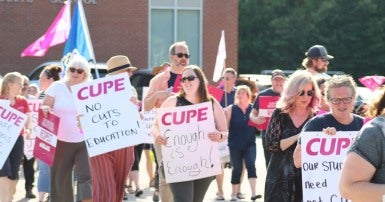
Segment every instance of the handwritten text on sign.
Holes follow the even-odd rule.
[[[218,144],[208,139],[208,133],[216,131],[214,122],[213,111],[211,102],[202,103],[194,105],[171,108],[161,108],[157,109],[157,118],[159,122],[160,134],[164,135],[168,142],[166,146],[162,146],[163,164],[167,183],[186,181],[204,178],[207,177],[217,175],[221,172],[220,159],[218,148]]]
[[[83,131],[85,133],[87,149],[90,157],[105,153],[130,146],[139,144],[144,142],[144,132],[141,126],[139,112],[137,106],[130,101],[132,94],[132,90],[129,78],[127,74],[117,74],[119,75],[110,76],[73,86],[72,91],[75,101],[78,113],[81,114],[80,120]]]
[[[301,134],[302,176],[303,197],[304,201],[344,201],[347,199],[343,199],[338,191],[338,181],[344,158],[348,149],[352,143],[354,138],[358,131],[346,131],[348,132],[339,131],[335,136],[327,135],[320,132],[305,132]],[[319,195],[315,195],[316,192]]]
[[[32,158],[33,157],[33,153],[35,142],[35,138],[40,131],[40,127],[38,125],[38,110],[39,110],[43,100],[39,99],[29,99],[28,102],[30,110],[30,123],[29,127],[31,128],[31,134],[30,132],[29,137],[28,139],[25,135],[24,138],[24,154],[25,156],[28,160]]]
[[[8,102],[0,102],[0,169],[2,168],[18,137],[26,121],[27,116],[17,110],[10,107]]]

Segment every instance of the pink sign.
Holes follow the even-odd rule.
[[[41,109],[39,109],[38,124],[41,128],[40,133],[38,133],[35,141],[34,154],[35,157],[38,158],[46,163],[51,166],[53,165],[55,153],[56,152],[57,136],[60,118],[53,114],[52,113],[48,113],[47,117],[44,117]]]
[[[276,103],[279,99],[281,97],[277,96],[260,96],[259,99],[259,112],[258,110],[259,115],[264,117],[268,120],[262,124],[256,124],[250,121],[249,120],[249,125],[252,126],[253,126],[260,130],[266,130],[268,126],[270,119],[271,116],[273,112],[276,108]]]

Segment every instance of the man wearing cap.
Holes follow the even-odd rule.
[[[326,79],[330,78],[330,75],[326,74],[326,73],[328,69],[329,60],[334,58],[333,56],[329,55],[325,47],[321,45],[315,45],[311,47],[310,47],[308,51],[305,54],[307,57],[303,60],[302,65],[303,66],[311,73],[315,76],[318,77],[322,77]]]
[[[144,99],[143,106],[144,111],[149,111],[155,108],[159,108],[165,99],[174,94],[172,92],[172,88],[177,78],[182,72],[183,68],[189,64],[189,50],[186,42],[182,41],[183,42],[176,42],[170,46],[169,51],[170,65],[167,69],[160,73],[150,80],[149,89],[147,94]],[[158,172],[155,177],[158,178],[157,183],[159,183],[159,188],[161,201],[173,202],[173,197],[171,191],[168,185],[165,181],[165,177],[162,172]],[[155,143],[154,145],[157,162],[162,162],[162,158],[161,154],[160,145]],[[153,197],[155,202],[158,198],[158,192],[156,191]],[[163,170],[158,168],[158,171]]]
[[[89,158],[90,168],[92,179],[92,197],[93,201],[104,201],[119,202],[123,201],[125,182],[129,172],[134,162],[134,147],[131,146],[106,153]],[[138,68],[132,66],[129,59],[125,56],[121,55],[117,55],[110,58],[107,62],[107,75],[113,75],[127,72],[130,77],[132,75],[132,71],[134,71]],[[135,104],[137,104],[137,94],[135,88],[132,87],[133,93],[133,97],[131,97],[131,101]]]
[[[279,98],[282,91],[283,91],[283,87],[286,77],[283,71],[279,69],[272,70],[272,76],[271,80],[272,84],[272,87],[266,89],[260,92],[256,98],[254,103],[253,108],[250,114],[250,119],[256,126],[261,132],[262,142],[264,152],[266,168],[269,162],[271,154],[267,148],[266,141],[266,132],[268,123],[270,119],[271,113],[268,112],[263,114],[259,112],[263,111],[262,110],[266,111],[270,110],[275,107],[275,105]],[[270,109],[261,109],[261,102],[265,102],[263,101],[267,101]]]

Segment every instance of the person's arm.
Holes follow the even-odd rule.
[[[227,139],[228,137],[228,129],[226,120],[225,113],[223,109],[217,100],[214,99],[213,102],[214,119],[215,121],[216,131],[209,133],[208,136],[212,141],[221,142]]]
[[[357,154],[353,152],[349,152],[346,157],[343,166],[340,177],[339,183],[339,187],[342,197],[349,199],[353,201],[368,201],[369,198],[371,202],[372,201],[381,201],[384,194],[385,196],[385,184],[379,184],[371,183],[370,181],[374,174],[376,169],[373,165],[363,158]]]
[[[158,124],[159,124],[158,116],[155,117],[157,117],[151,129],[151,132],[154,137],[154,142],[157,144],[163,145],[167,145],[167,140],[160,132]],[[170,97],[163,102],[160,108],[162,108],[175,107],[176,103],[176,96],[171,96],[173,97]]]
[[[254,123],[259,125],[263,124],[268,120],[265,117],[259,116],[259,111],[253,108],[249,116],[250,120]]]
[[[47,116],[48,112],[52,110],[55,100],[56,99],[52,96],[46,94],[46,95],[43,101],[41,108],[43,112],[43,115],[46,116]]]
[[[290,138],[281,139],[280,143],[280,147],[282,151],[284,151],[289,148],[289,147],[297,142],[299,135],[300,134],[296,134],[296,135],[289,137]]]
[[[143,100],[143,108],[145,111],[149,111],[153,109],[155,107],[160,107],[160,106],[166,99],[172,95],[174,95],[174,93],[170,92],[167,91],[168,86],[167,85],[168,81],[170,78],[170,73],[168,72],[162,72],[150,80],[149,88],[148,92],[146,96]]]
[[[230,123],[232,112],[232,106],[234,105],[231,105],[227,107],[223,110],[225,110],[225,114],[227,126],[228,128],[230,127]]]
[[[299,142],[296,146],[296,147],[293,154],[294,164],[296,168],[301,168],[302,164],[301,166],[302,162],[301,164],[301,145]]]

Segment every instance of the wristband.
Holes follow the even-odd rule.
[[[224,138],[223,137],[223,134],[221,132],[220,134],[220,139]]]

